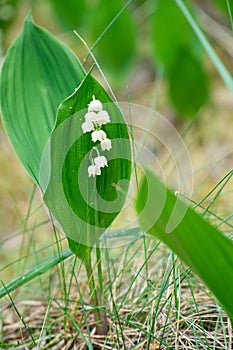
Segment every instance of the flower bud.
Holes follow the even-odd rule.
[[[97,112],[101,111],[103,107],[101,102],[98,100],[93,99],[93,101],[91,101],[88,107],[88,112]]]

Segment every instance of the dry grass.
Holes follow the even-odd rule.
[[[198,296],[195,301],[199,304],[199,311],[193,313],[188,302],[189,294],[188,289],[182,295],[179,320],[176,319],[175,310],[169,312],[169,318],[166,307],[156,320],[155,327],[149,349],[231,349],[232,339],[232,332],[231,325],[226,315],[220,311],[218,306],[206,296],[206,291],[201,292],[197,292]],[[72,323],[68,318],[64,324],[63,312],[54,301],[49,304],[38,301],[28,301],[18,302],[16,306],[21,310],[21,314],[26,314],[24,320],[37,342],[37,347],[28,347],[35,349],[63,349],[61,350],[75,349],[79,350],[87,348],[82,336],[88,339],[88,334],[85,323],[82,319],[84,314],[81,308],[72,315],[72,310],[77,309],[77,302],[70,302],[68,310],[73,318]],[[119,314],[121,321],[121,327],[124,327],[124,337],[120,337],[117,343],[116,334],[120,331],[120,327],[114,318],[108,317],[108,321],[110,326],[107,337],[101,336],[95,334],[96,330],[92,314],[89,315],[88,320],[91,333],[91,341],[94,348],[99,349],[146,349],[148,342],[148,327],[146,322],[135,321],[128,325],[126,320],[132,318],[132,305],[125,305]],[[22,346],[22,344],[27,344],[31,339],[30,335],[28,331],[15,313],[10,303],[5,303],[2,308],[3,309],[3,332],[4,336],[3,341],[7,349],[24,349],[28,346]],[[147,314],[151,312],[152,305],[142,312],[140,308],[133,311],[135,313],[139,312],[141,317],[147,317]],[[83,336],[79,334],[74,326],[73,321],[77,323],[83,332]],[[49,314],[49,330],[46,329],[46,319]],[[163,338],[166,345],[160,345]],[[161,302],[165,302],[164,298]]]
[[[231,349],[232,339],[232,331],[230,321],[210,293],[197,278],[189,271],[161,244],[155,249],[155,239],[148,242],[148,264],[144,265],[144,245],[140,240],[129,247],[121,248],[109,252],[111,257],[108,261],[104,261],[105,271],[105,304],[103,308],[107,314],[109,329],[106,337],[97,335],[92,312],[92,307],[88,300],[86,280],[83,269],[77,268],[78,272],[77,279],[73,278],[73,284],[69,294],[65,299],[58,273],[50,277],[50,291],[47,290],[45,277],[40,285],[35,287],[35,281],[30,285],[22,288],[19,294],[13,295],[14,306],[6,296],[1,306],[2,322],[3,349],[48,349],[75,350],[88,349],[86,342],[91,342],[94,349]],[[71,261],[66,264],[65,272],[68,285],[72,274]],[[36,345],[31,341],[34,337]],[[25,297],[29,294],[30,298]]]

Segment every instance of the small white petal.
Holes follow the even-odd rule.
[[[97,175],[101,175],[101,170],[99,166],[95,165],[90,165],[88,168],[88,176],[91,177],[91,176],[95,177]]]
[[[101,148],[102,150],[106,150],[109,151],[112,147],[111,140],[107,138],[101,141]]]
[[[96,165],[96,175],[101,175],[101,171],[100,167]]]
[[[95,100],[91,101],[88,107],[88,112],[97,112],[101,111],[103,107],[101,102],[98,100],[93,99]]]
[[[95,122],[96,118],[96,113],[94,112],[89,112],[85,114],[85,121],[88,122]]]
[[[106,157],[104,156],[99,156],[95,158],[94,157],[94,162],[96,166],[100,168],[103,167],[108,166]]]
[[[90,165],[88,168],[88,175],[89,177],[93,176],[93,178],[96,174],[96,166],[94,165]]]
[[[93,131],[91,135],[92,139],[93,142],[100,141],[104,140],[104,138],[105,140],[107,136],[106,133],[102,130],[96,130],[98,131]]]
[[[92,122],[91,121],[87,121],[83,123],[82,126],[83,133],[89,132],[94,130],[94,126]]]
[[[110,116],[109,116],[107,111],[101,110],[103,111],[98,112],[96,116],[95,121],[100,125],[106,124],[106,123],[110,122]]]

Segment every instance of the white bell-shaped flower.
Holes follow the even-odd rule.
[[[105,150],[109,151],[112,147],[111,140],[107,138],[103,140],[102,140],[100,144],[101,145],[101,149],[104,151]]]
[[[96,165],[96,175],[101,175],[101,171],[100,167]]]
[[[106,166],[106,167],[108,166],[106,157],[104,156],[99,156],[94,158],[94,162],[97,167],[101,168]]]
[[[93,142],[100,141],[104,140],[104,138],[105,140],[107,136],[106,133],[102,130],[95,130],[97,131],[93,131],[91,135],[92,139]]]
[[[93,95],[93,101],[91,101],[88,107],[88,112],[98,112],[102,110],[103,108],[102,104],[98,99],[97,101]]]
[[[87,121],[83,123],[82,122],[82,127],[83,133],[89,132],[94,130],[94,125],[91,121]]]
[[[96,120],[96,113],[94,112],[89,112],[85,114],[85,121],[88,122],[95,122]]]
[[[95,120],[99,125],[103,125],[110,122],[110,116],[109,116],[107,111],[103,110],[99,112],[98,112],[96,116]]]
[[[90,165],[88,168],[88,176],[91,177],[91,176],[95,177],[97,175],[101,175],[101,170],[99,166],[95,165]]]

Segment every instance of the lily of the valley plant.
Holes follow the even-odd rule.
[[[127,126],[121,111],[115,106],[110,97],[100,84],[92,77],[91,72],[87,74],[74,53],[65,45],[43,29],[34,25],[30,14],[25,22],[23,31],[10,48],[3,64],[1,74],[1,111],[4,127],[18,156],[35,183],[39,186],[42,192],[44,203],[59,223],[67,237],[69,247],[76,256],[81,259],[86,269],[95,319],[97,333],[105,335],[108,329],[106,315],[99,307],[104,308],[103,291],[99,237],[109,227],[120,211],[124,203],[128,187],[126,181],[122,192],[118,195],[113,184],[125,179],[129,181],[131,172],[131,151]],[[106,212],[90,205],[89,198],[96,204],[98,196],[107,203],[114,201],[117,195],[119,199],[118,207],[110,212]],[[91,260],[93,247],[96,247],[96,253],[98,273],[98,286],[96,283]],[[49,180],[46,186],[42,182],[43,174],[47,171],[51,172],[44,177]],[[117,147],[113,146],[113,139],[125,141]],[[49,165],[42,162],[45,158],[49,160]],[[80,174],[81,182],[77,184],[77,178]],[[128,155],[125,159],[120,154]],[[74,117],[81,114],[81,118]],[[48,157],[44,157],[45,152]]]

